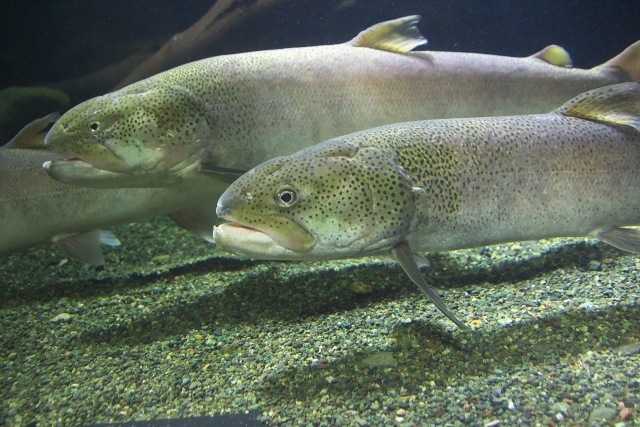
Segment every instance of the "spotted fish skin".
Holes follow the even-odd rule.
[[[640,241],[631,229],[619,228],[640,224],[640,84],[631,83],[607,87],[583,94],[550,114],[506,117],[455,119],[403,123],[385,126],[337,138],[288,156],[269,161],[247,173],[228,188],[218,202],[218,214],[245,227],[241,234],[234,234],[234,223],[216,228],[216,242],[220,248],[256,258],[312,260],[359,256],[388,252],[398,245],[408,243],[413,251],[443,251],[508,242],[566,236],[594,236],[624,249],[640,251]]]
[[[585,92],[549,114],[505,117],[436,120],[389,125],[330,140],[288,156],[276,158],[253,169],[231,185],[218,201],[216,212],[222,218],[233,222],[214,227],[215,242],[222,249],[256,259],[321,260],[391,253],[411,279],[445,316],[461,329],[469,329],[446,305],[421,274],[415,252],[443,251],[516,241],[566,236],[592,236],[625,250],[640,252],[640,229],[631,227],[640,224],[640,83],[626,83]]]
[[[547,112],[585,90],[636,78],[635,61],[614,61],[590,70],[567,68],[567,59],[549,59],[549,48],[527,59],[454,52],[408,52],[412,47],[424,43],[415,26],[420,17],[408,17],[386,23],[385,40],[379,40],[380,32],[373,27],[348,43],[333,45],[254,52],[214,57],[183,65],[131,85],[112,93],[86,101],[64,114],[47,135],[46,144],[68,158],[77,158],[99,169],[128,175],[129,186],[175,185],[193,171],[202,170],[202,160],[218,169],[245,171],[275,156],[288,154],[332,137],[391,123],[436,118],[467,117]],[[89,184],[73,177],[51,175],[57,179],[77,185],[121,186],[124,180]],[[629,48],[633,52],[640,50],[636,45]]]

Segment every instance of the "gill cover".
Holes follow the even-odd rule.
[[[227,220],[235,221],[243,226],[261,231],[283,247],[278,259],[322,259],[366,255],[372,253],[388,252],[409,233],[414,225],[415,205],[413,201],[411,184],[391,153],[381,148],[360,147],[341,138],[311,147],[288,157],[282,157],[265,163],[255,168],[231,185],[219,200],[218,213]],[[245,241],[223,242],[223,249],[243,253],[243,246],[248,248],[254,235],[264,246],[264,237],[249,233],[243,233]],[[276,251],[270,249],[271,257],[276,255]],[[297,244],[303,241],[307,242],[306,246]]]

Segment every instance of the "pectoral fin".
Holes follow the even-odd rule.
[[[430,268],[430,263],[428,259],[421,255],[417,254],[412,254],[414,262],[416,263],[419,269],[426,268]],[[375,257],[384,262],[398,262],[397,258],[393,254],[389,253],[390,254],[381,254]]]
[[[457,319],[453,313],[448,308],[444,302],[440,298],[437,291],[426,283],[415,261],[409,245],[406,243],[401,243],[394,248],[392,252],[407,274],[411,279],[436,306],[440,311],[458,326],[461,330],[467,330],[471,329],[461,321]]]
[[[416,25],[422,18],[418,15],[413,15],[376,24],[361,32],[353,39],[346,43],[353,46],[364,47],[400,53],[405,53],[409,52],[416,47],[427,43],[427,41],[420,33]]]
[[[216,214],[216,203],[207,202],[192,205],[173,212],[169,216],[181,227],[192,232],[201,237],[206,241],[210,243],[215,243],[213,236],[213,227],[220,224],[225,221],[218,218]]]
[[[103,266],[105,262],[101,247],[101,242],[113,246],[119,245],[119,241],[110,233],[99,230],[95,230],[84,233],[75,233],[56,236],[52,239],[53,243],[57,246],[68,256],[97,267]]]
[[[108,245],[106,246],[116,247],[121,245],[121,243],[113,233],[109,231],[101,231],[100,234],[100,240],[101,244]]]
[[[609,244],[617,248],[636,253],[640,253],[640,229],[636,228],[618,227],[612,227],[600,230],[595,233],[595,237],[599,240]]]

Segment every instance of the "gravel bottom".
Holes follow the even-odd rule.
[[[282,263],[250,261],[222,253],[161,218],[146,224],[127,225],[114,230],[124,245],[106,251],[107,266],[101,272],[67,259],[53,247],[37,248],[0,260],[0,424],[23,426],[72,426],[106,422],[249,412],[268,425],[333,426],[419,425],[456,426],[534,425],[539,426],[639,425],[640,371],[640,259],[600,243],[578,239],[557,239],[427,255],[432,267],[423,272],[428,281],[439,288],[447,305],[473,328],[472,332],[461,332],[426,299],[396,265],[372,258],[316,263]]]

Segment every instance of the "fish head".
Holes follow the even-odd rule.
[[[345,140],[337,139],[314,146],[290,156],[279,157],[266,162],[249,171],[233,183],[218,200],[217,215],[231,222],[222,224],[214,229],[214,236],[217,246],[226,251],[254,258],[266,259],[313,260],[343,258],[386,253],[402,241],[415,225],[415,204],[412,198],[412,185],[389,152],[378,148],[364,148]]]
[[[178,176],[190,168],[194,168],[212,137],[205,106],[202,100],[184,87],[158,82],[142,81],[112,93],[90,99],[76,106],[61,116],[45,137],[45,146],[65,156],[70,163],[54,165],[47,171],[60,181],[68,180],[79,186],[93,168],[97,176],[128,175],[134,180],[143,176],[145,180],[152,182],[155,175],[160,181],[168,176]],[[74,176],[74,165],[81,171],[80,176]]]

